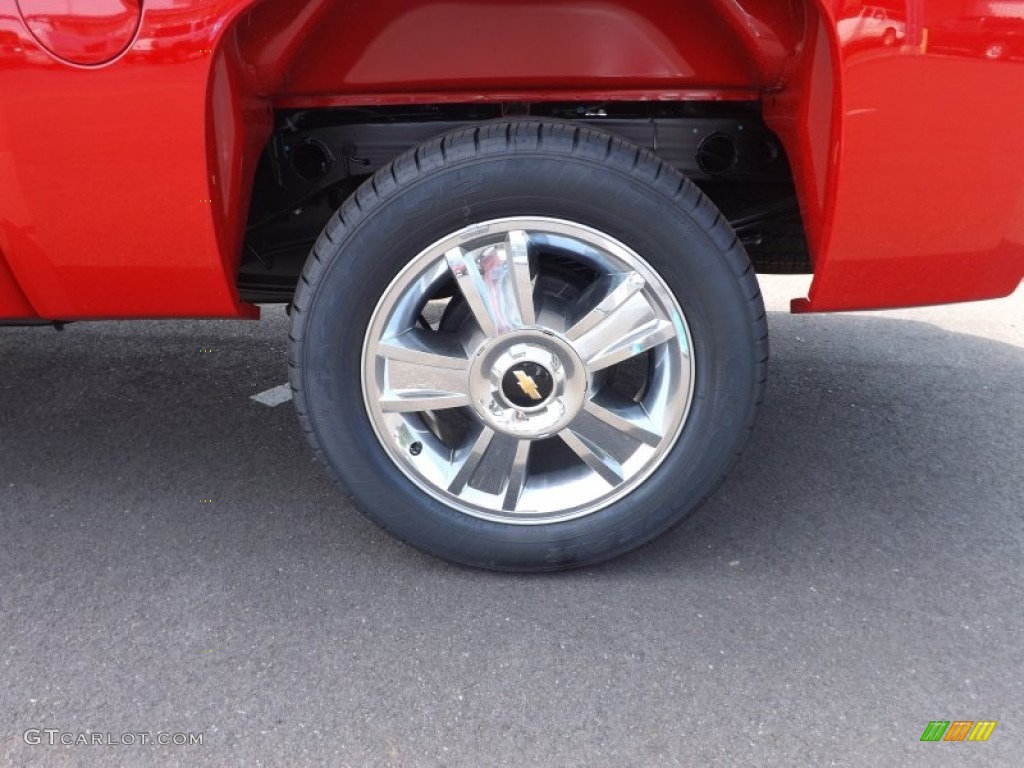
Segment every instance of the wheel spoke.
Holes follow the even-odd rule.
[[[574,453],[598,475],[610,485],[617,486],[623,481],[624,475],[621,464],[601,448],[591,443],[570,427],[560,432],[559,436]]]
[[[642,292],[646,281],[636,272],[616,277],[608,282],[606,296],[567,331],[566,335],[573,343],[591,372],[606,368],[642,353],[675,337],[676,329],[672,323],[659,317],[650,302]]]
[[[566,428],[586,444],[597,455],[606,457],[612,462],[612,466],[623,466],[636,452],[644,441],[618,427],[620,423],[632,427],[631,423],[605,408],[588,404]],[[650,432],[643,432],[647,439],[654,437]],[[613,424],[608,421],[618,422]]]
[[[512,278],[511,283],[515,299],[515,303],[519,316],[521,325],[532,325],[536,322],[534,301],[529,259],[529,243],[527,233],[521,230],[513,230],[508,233],[505,244],[505,252]]]
[[[414,327],[378,345],[376,355],[387,362],[387,388],[380,398],[381,409],[386,412],[414,412],[459,407],[469,405],[468,382],[468,361],[457,343],[445,336]]]
[[[495,432],[488,427],[484,427],[468,451],[461,456],[457,456],[453,463],[458,468],[448,487],[449,492],[459,495],[466,488],[479,466],[490,443],[495,436]]]
[[[393,390],[383,395],[380,399],[381,410],[386,413],[400,413],[430,411],[461,407],[468,405],[470,401],[469,396],[464,394],[434,390]]]
[[[502,508],[507,511],[515,511],[527,478],[527,464],[532,443],[528,440],[519,440],[517,445],[507,483]]]
[[[639,404],[632,403],[627,406],[617,405],[606,402],[600,403],[595,400],[588,400],[584,407],[585,412],[612,428],[630,437],[636,441],[654,447],[658,446],[663,438],[661,434],[655,431],[646,410]]]
[[[489,337],[535,323],[535,311],[529,261],[528,235],[523,230],[513,230],[508,233],[504,242],[468,254],[458,246],[446,252],[446,260],[459,288],[480,328]]]
[[[520,495],[525,485],[527,476],[526,470],[531,442],[499,434],[484,426],[471,447],[453,460],[453,466],[458,468],[448,487],[450,492],[460,495],[469,487],[492,495],[503,494],[502,508],[507,511],[514,511]]]
[[[605,296],[600,302],[573,325],[566,333],[567,338],[574,340],[579,338],[594,328],[637,293],[643,289],[646,283],[639,274],[632,272],[625,274],[613,275],[602,279],[598,285],[598,294]]]

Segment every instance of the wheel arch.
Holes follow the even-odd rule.
[[[309,0],[297,8],[290,0],[250,0],[224,26],[211,72],[209,136],[210,164],[225,181],[221,241],[234,255],[239,252],[257,159],[270,134],[272,109],[344,106],[568,100],[761,100],[770,125],[779,135],[792,162],[813,256],[826,228],[831,150],[837,127],[838,41],[824,0],[748,0],[700,0],[687,4],[617,0],[613,2],[529,2],[517,5],[514,15],[507,7],[428,0],[382,2],[358,11],[346,0]],[[468,29],[483,30],[476,38],[490,48],[432,46],[436,36]],[[567,40],[546,32],[538,38],[537,31],[565,29],[568,24],[576,32]],[[531,50],[530,57],[509,55],[516,50]]]
[[[697,0],[684,4],[661,0],[613,0],[602,2],[527,0],[511,7],[487,3],[454,3],[447,0],[384,0],[359,9],[347,0],[307,0],[298,7],[292,0],[250,0],[231,26],[237,54],[274,104],[322,105],[417,100],[439,96],[488,98],[512,91],[621,90],[661,89],[680,93],[709,91],[727,99],[729,89],[756,90],[778,86],[789,61],[800,54],[809,18],[821,0],[747,0]],[[438,45],[438,39],[458,44]]]

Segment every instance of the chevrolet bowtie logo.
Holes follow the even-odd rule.
[[[542,398],[535,382],[534,379],[521,370],[514,370],[513,373],[517,380],[519,386],[523,393],[533,400],[541,400]]]

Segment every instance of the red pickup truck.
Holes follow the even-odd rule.
[[[285,302],[291,311],[290,374],[297,412],[316,454],[360,509],[400,539],[442,557],[495,570],[550,570],[596,563],[650,541],[696,508],[719,484],[747,439],[765,384],[769,338],[756,273],[813,272],[810,294],[792,302],[797,313],[882,308],[993,298],[1011,294],[1024,276],[1024,60],[1013,51],[1024,24],[1024,2],[799,0],[376,0],[0,0],[0,324],[43,324],[103,318],[258,318],[260,303]]]

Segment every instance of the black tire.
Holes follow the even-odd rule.
[[[325,227],[306,265],[294,300],[289,363],[296,410],[317,457],[362,511],[395,537],[434,555],[469,565],[497,570],[547,571],[590,565],[627,552],[656,537],[694,511],[721,483],[747,439],[764,392],[768,354],[766,317],[756,277],[737,237],[720,213],[689,180],[648,152],[612,136],[566,123],[518,121],[485,124],[439,137],[396,159],[361,186]],[[376,302],[409,259],[435,241],[469,224],[505,216],[548,216],[580,222],[610,235],[640,253],[674,293],[689,323],[696,363],[691,406],[680,436],[659,467],[626,497],[584,517],[543,525],[517,526],[470,517],[424,493],[399,470],[378,441],[362,398],[361,348]]]

